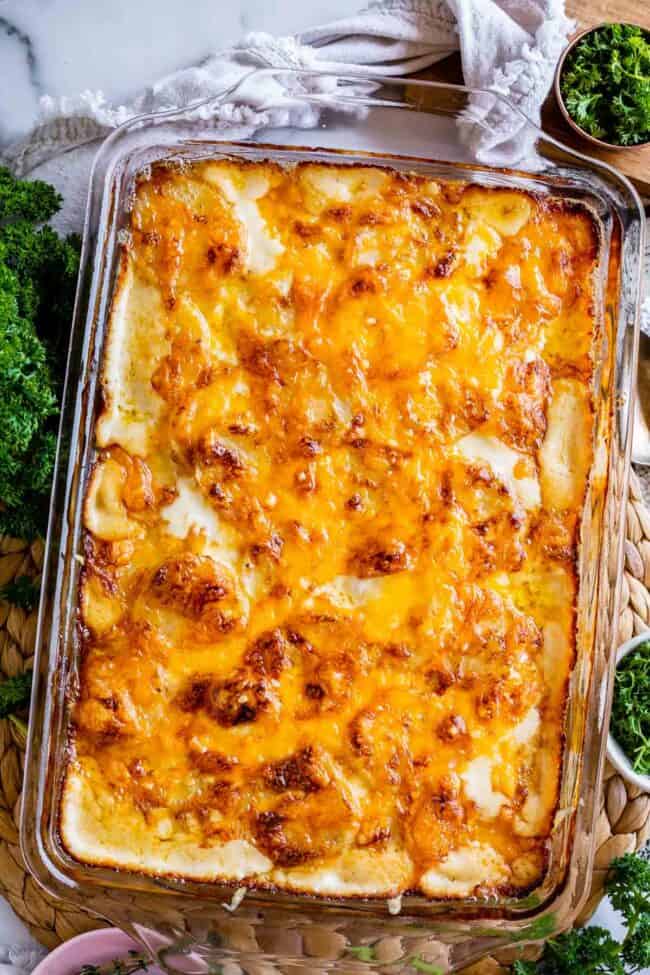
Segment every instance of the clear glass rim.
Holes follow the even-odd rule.
[[[644,218],[644,209],[639,193],[629,178],[614,166],[603,160],[589,156],[545,131],[502,93],[490,89],[406,76],[391,76],[370,70],[350,73],[303,68],[281,67],[253,67],[221,92],[191,102],[186,106],[141,113],[126,120],[106,136],[99,147],[91,173],[91,184],[98,164],[104,155],[112,149],[112,145],[131,129],[176,118],[184,118],[211,105],[217,107],[253,78],[283,75],[298,78],[319,78],[354,83],[369,82],[380,86],[413,87],[425,90],[447,91],[491,98],[515,115],[533,132],[548,145],[552,145],[570,157],[588,166],[613,175],[625,188],[636,205],[640,219]],[[356,105],[367,103],[381,107],[390,107],[390,101],[368,99],[354,94],[349,100]],[[302,92],[300,97],[320,104],[327,104],[327,94]],[[395,108],[418,111],[418,106],[395,101]]]

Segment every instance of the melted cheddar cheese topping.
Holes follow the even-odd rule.
[[[597,228],[586,210],[557,200],[365,166],[210,161],[182,169],[159,166],[137,184],[128,245],[124,247],[104,357],[102,410],[96,424],[97,455],[85,498],[86,553],[80,593],[83,656],[60,824],[68,852],[80,860],[162,875],[276,887],[333,896],[389,896],[417,890],[431,897],[484,896],[530,890],[543,876],[559,785],[565,700],[575,647],[576,559],[581,513],[592,456],[592,351],[596,326],[592,280],[598,254]]]

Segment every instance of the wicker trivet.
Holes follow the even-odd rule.
[[[0,890],[40,943],[52,947],[80,932],[98,927],[100,922],[80,911],[67,909],[42,893],[25,869],[18,843],[18,827],[24,748],[20,734],[8,720],[0,720]],[[609,765],[606,770],[598,828],[597,848],[591,893],[580,920],[584,921],[593,913],[603,894],[602,887],[608,864],[615,857],[640,848],[650,837],[650,796],[627,784]],[[644,504],[639,479],[632,473],[628,502],[625,570],[621,603],[620,642],[650,627],[650,511]],[[8,677],[31,667],[35,632],[36,612],[28,613],[0,602],[0,671]],[[42,563],[43,547],[40,542],[29,546],[19,540],[0,536],[0,587],[20,574],[38,578]],[[499,962],[488,958],[473,968],[484,973],[499,970]]]

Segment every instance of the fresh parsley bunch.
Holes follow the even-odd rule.
[[[578,125],[591,136],[620,146],[633,146],[650,140],[650,31],[629,24],[612,24],[597,28],[579,40],[567,57],[561,74],[560,89],[567,111]]]
[[[569,931],[547,941],[541,958],[535,962],[516,961],[513,967],[514,975],[634,975],[650,965],[650,862],[638,855],[627,854],[612,861],[607,888],[613,907],[622,913],[627,929],[624,940],[619,944],[608,931],[600,927],[590,927]]]
[[[79,242],[77,238],[61,239],[51,227],[42,225],[60,209],[61,199],[52,186],[40,181],[23,181],[15,179],[7,168],[0,166],[0,431],[0,532],[30,538],[43,533],[55,454],[56,426],[65,352],[72,313],[79,262]]]

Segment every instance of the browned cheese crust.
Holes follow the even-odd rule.
[[[414,889],[434,898],[527,891],[542,879],[559,786],[566,687],[574,656],[578,534],[592,451],[592,354],[596,325],[592,282],[598,254],[597,228],[586,210],[517,191],[443,182],[377,167],[221,162],[155,170],[139,183],[113,304],[103,370],[103,407],[95,429],[98,452],[85,500],[85,561],[80,596],[83,661],[61,817],[62,840],[76,859],[158,874],[293,889],[331,896],[387,896]]]

